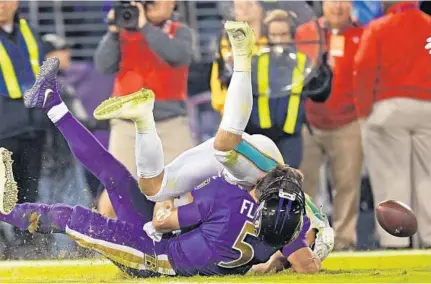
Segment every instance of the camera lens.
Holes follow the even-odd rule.
[[[125,11],[122,15],[123,19],[126,20],[130,20],[132,18],[132,14],[128,11]]]

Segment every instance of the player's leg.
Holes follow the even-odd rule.
[[[68,235],[80,245],[96,251],[104,255],[116,263],[128,268],[138,270],[142,270],[170,275],[176,275],[165,255],[166,247],[166,241],[154,242],[147,236],[142,228],[146,220],[137,218],[124,221],[109,219],[90,209],[79,206],[72,207],[65,204],[57,204],[51,205],[32,203],[16,204],[18,190],[11,169],[10,153],[3,148],[0,148],[0,194],[0,220],[16,227],[24,231],[36,232],[44,234],[59,233]],[[144,274],[140,276],[149,276]]]
[[[176,275],[168,260],[166,253],[166,239],[156,242],[149,238],[143,229],[143,223],[135,220],[125,221],[109,219],[96,212],[80,206],[75,206],[65,229],[65,233],[80,245],[89,249],[95,250],[116,263],[120,264],[120,268],[130,274],[129,270],[148,271],[147,275],[140,273],[140,276],[155,276],[153,273],[168,275]]]
[[[161,141],[156,130],[153,112],[155,96],[151,90],[146,89],[142,89],[137,92],[127,96],[112,98],[105,101],[97,107],[94,113],[94,117],[99,120],[110,119],[128,119],[134,121],[136,128],[136,147],[135,151],[139,182],[139,186],[141,190],[149,199],[158,193],[162,183],[164,174],[164,155]]]
[[[253,103],[251,79],[251,65],[252,51],[254,44],[254,33],[246,23],[229,21],[225,25],[232,47],[234,66],[234,72],[228,88],[224,109],[224,114],[218,131],[216,136],[214,145],[216,158],[221,162],[231,177],[240,183],[244,182],[244,185],[254,185],[258,179],[272,169],[279,163],[284,163],[282,156],[276,145],[267,137],[262,135],[246,135],[244,131],[250,117]]]
[[[9,214],[0,213],[0,220],[27,232],[44,234],[59,233],[67,235],[83,247],[99,252],[120,266],[126,273],[130,269],[139,271],[138,275],[142,277],[149,276],[155,276],[154,273],[171,275],[175,275],[174,271],[167,260],[164,248],[164,243],[155,243],[148,237],[142,229],[143,223],[138,220],[123,221],[110,219],[105,217],[91,209],[79,206],[72,207],[64,204],[57,204],[51,205],[31,203],[17,204]],[[163,265],[157,266],[160,262],[164,262]]]
[[[227,93],[224,109],[224,114],[218,131],[216,137],[214,145],[216,150],[223,151],[228,151],[232,150],[240,143],[246,126],[250,117],[253,103],[251,77],[251,65],[252,51],[254,46],[255,38],[253,30],[245,22],[238,22],[228,21],[225,26],[232,48],[234,66],[234,70],[230,84]]]
[[[59,94],[59,86],[56,77],[59,61],[55,57],[46,61],[41,68],[35,84],[32,89],[28,90],[24,96],[24,100],[27,107],[40,108],[44,111],[66,139],[72,152],[77,159],[104,184],[118,217],[123,220],[142,218],[151,219],[153,207],[153,203],[146,200],[139,190],[136,181],[120,162],[115,159],[96,139],[83,125],[79,123],[69,111],[66,106],[62,101]],[[135,207],[134,204],[140,204]]]

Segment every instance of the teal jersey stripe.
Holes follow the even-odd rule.
[[[249,160],[254,164],[261,170],[265,172],[268,172],[275,168],[278,163],[277,162],[261,152],[252,145],[243,139],[237,146],[235,149],[236,152]]]

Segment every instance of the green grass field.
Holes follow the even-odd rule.
[[[56,261],[20,261],[0,262],[0,283],[137,283],[261,283],[348,283],[431,283],[431,250],[416,250],[412,251],[390,251],[343,253],[333,253],[323,264],[324,269],[321,273],[314,275],[300,275],[288,270],[281,273],[261,276],[257,275],[251,275],[231,277],[203,277],[181,278],[131,279],[119,271],[115,266],[104,260]]]

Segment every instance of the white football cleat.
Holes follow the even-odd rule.
[[[246,22],[232,21],[227,21],[224,26],[229,38],[232,48],[232,52],[234,60],[234,71],[247,72],[251,72],[251,59],[253,50],[255,43],[255,36],[254,32]]]
[[[147,114],[152,112],[154,107],[155,96],[152,90],[146,89],[141,89],[136,92],[129,95],[118,97],[109,98],[101,103],[94,111],[93,115],[97,120],[120,119],[125,119],[135,121],[139,121],[142,117],[143,114]]]

